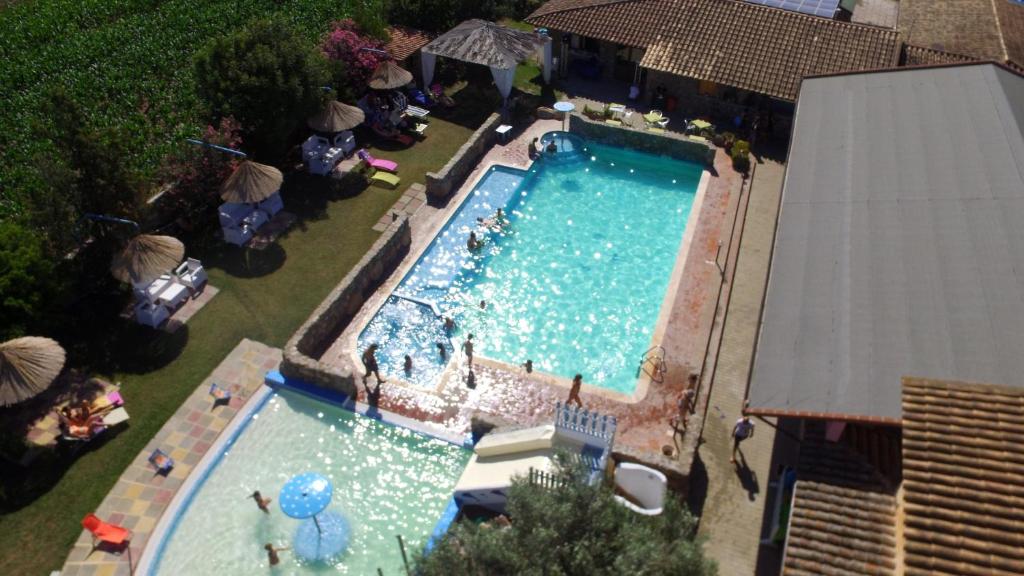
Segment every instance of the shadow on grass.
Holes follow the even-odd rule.
[[[269,275],[283,266],[287,257],[285,250],[276,242],[272,242],[263,249],[242,248],[231,245],[225,243],[212,248],[207,253],[203,264],[208,267],[222,269],[228,274],[237,278],[257,278]]]

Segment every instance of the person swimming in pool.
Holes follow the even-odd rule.
[[[269,566],[277,566],[280,562],[280,558],[278,552],[290,550],[290,547],[275,548],[271,543],[266,543],[264,548],[267,552]]]
[[[259,490],[255,490],[249,497],[252,498],[256,501],[258,508],[265,513],[268,514],[270,513],[269,506],[272,500],[271,498],[264,498]]]
[[[467,249],[471,252],[475,252],[483,245],[478,238],[475,231],[471,231],[468,239],[467,240]]]
[[[556,142],[555,142],[553,138],[549,143],[546,148],[546,152],[550,154],[552,154],[557,153],[558,149]]]
[[[404,358],[403,370],[407,376],[411,375],[412,370],[413,366],[413,362],[410,355],[405,355]]]

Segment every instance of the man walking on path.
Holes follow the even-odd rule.
[[[736,454],[742,441],[752,437],[754,432],[754,423],[750,420],[749,416],[743,415],[735,424],[732,432],[733,442],[732,454],[730,462],[736,464]]]
[[[363,379],[364,388],[368,377],[372,372],[377,380],[377,387],[379,390],[380,384],[385,382],[381,377],[379,373],[379,367],[375,355],[375,353],[379,346],[375,343],[373,343],[365,350],[362,356],[362,361],[366,370]]]
[[[471,332],[467,337],[467,338],[462,345],[462,347],[466,356],[468,365],[472,367],[473,359],[473,343],[472,341],[474,336]]]
[[[581,398],[579,396],[582,384],[582,374],[576,374],[572,381],[572,385],[569,394],[569,396],[566,402],[566,406],[574,401],[581,408],[583,404]]]

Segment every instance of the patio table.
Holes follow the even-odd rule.
[[[173,282],[157,295],[157,299],[171,308],[175,308],[187,298],[188,294],[188,290],[186,286],[177,282]]]
[[[713,125],[709,122],[701,119],[696,119],[691,122],[692,126],[699,130],[703,130],[711,127]]]

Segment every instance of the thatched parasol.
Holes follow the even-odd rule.
[[[184,246],[178,239],[168,236],[164,236],[140,234],[132,238],[121,252],[114,257],[111,267],[111,272],[118,280],[136,285],[149,284],[160,276],[176,267],[184,258]]]
[[[248,160],[243,160],[238,167],[225,181],[221,187],[221,197],[225,202],[244,203],[254,203],[262,201],[279,190],[283,181],[283,175],[279,170],[273,167]]]
[[[369,87],[378,90],[385,90],[399,88],[411,83],[413,80],[412,74],[399,66],[394,61],[388,60],[378,65],[368,83]]]
[[[446,33],[438,37],[422,48],[423,52],[439,56],[500,69],[510,69],[535,54],[544,41],[536,34],[509,28],[487,21],[474,19],[465,21]]]
[[[360,108],[332,100],[327,105],[321,112],[307,119],[307,125],[312,129],[320,132],[333,133],[351,129],[361,124],[365,118],[364,112]]]
[[[49,387],[60,373],[64,365],[66,357],[64,349],[55,341],[48,338],[38,337],[22,337],[0,344],[0,405],[7,406],[26,400],[40,393]]]

